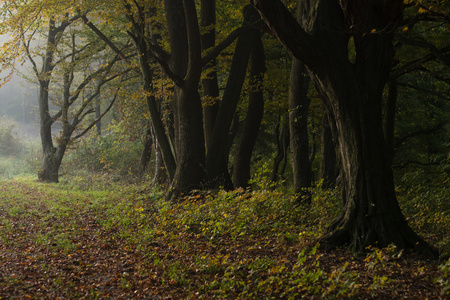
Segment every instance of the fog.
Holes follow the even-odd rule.
[[[37,86],[29,82],[22,78],[18,74],[14,74],[13,79],[0,88],[0,117],[15,121],[17,124],[16,130],[20,137],[27,138],[31,138],[39,136],[39,132],[37,108],[37,96],[38,90]]]
[[[0,87],[0,117],[8,120],[12,120],[16,125],[16,131],[21,138],[33,138],[39,136],[39,125],[37,110],[38,104],[37,100],[38,94],[38,89],[37,85],[30,82],[22,77],[22,74],[29,74],[30,67],[26,64],[22,65],[17,64],[11,80],[4,85]],[[11,70],[0,70],[0,78],[5,78],[10,74]],[[0,38],[0,46],[10,38],[6,35],[2,35]]]

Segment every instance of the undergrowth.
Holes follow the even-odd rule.
[[[0,181],[1,202],[0,207],[0,297],[11,297],[91,299],[103,298],[147,298],[151,297],[201,299],[289,299],[396,298],[409,299],[426,298],[443,299],[449,295],[450,260],[437,263],[420,260],[410,253],[398,251],[393,245],[385,249],[369,248],[365,257],[354,257],[346,248],[324,253],[315,242],[325,232],[327,224],[340,212],[340,202],[335,191],[322,191],[319,186],[313,189],[313,203],[309,209],[297,205],[291,196],[276,190],[247,191],[243,190],[196,192],[175,203],[164,201],[162,191],[148,189],[143,185],[124,185],[104,176],[66,178],[59,184],[41,184],[28,177]],[[410,224],[444,253],[448,253],[448,244],[442,241],[448,222],[442,214],[443,205],[429,205],[401,196],[402,207],[409,215]],[[437,223],[430,227],[423,226],[423,218]],[[421,203],[420,216],[417,206]]]

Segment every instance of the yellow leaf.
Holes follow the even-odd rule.
[[[407,26],[403,28],[402,31],[403,32],[405,32],[409,30],[409,28]]]
[[[421,14],[427,11],[423,8],[419,8],[418,12]]]

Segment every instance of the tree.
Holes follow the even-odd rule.
[[[417,167],[424,167],[429,170],[442,168],[446,160],[448,148],[446,144],[448,138],[445,134],[445,127],[450,121],[448,100],[449,96],[449,68],[450,62],[448,55],[450,48],[448,41],[448,30],[450,23],[448,6],[444,6],[444,2],[428,1],[406,1],[405,16],[394,36],[396,50],[395,65],[389,77],[390,81],[385,107],[385,118],[384,129],[385,137],[393,162],[393,167],[403,173],[410,168],[417,170]],[[401,152],[401,155],[394,155]]]
[[[364,250],[367,246],[376,244],[383,247],[393,243],[400,248],[413,248],[420,252],[434,256],[438,254],[409,227],[401,211],[396,198],[392,171],[389,162],[382,127],[382,93],[390,72],[393,53],[392,33],[401,16],[404,1],[346,1],[308,0],[299,2],[300,17],[298,23],[279,0],[252,0],[253,4],[259,11],[269,27],[293,56],[305,64],[316,87],[323,98],[326,108],[336,124],[335,136],[338,144],[338,153],[340,157],[343,183],[344,208],[340,217],[331,224],[329,233],[321,238],[322,245],[330,248],[342,245],[348,245],[356,251]],[[353,64],[348,58],[348,44],[350,36],[355,40],[356,58]]]
[[[311,189],[312,176],[311,165],[309,157],[308,117],[308,111],[310,100],[307,94],[310,81],[306,74],[306,69],[300,61],[294,58],[292,64],[290,81],[289,108],[289,116],[290,146],[291,162],[293,173],[293,178],[294,192],[298,195],[299,201],[307,204],[311,204]]]
[[[213,186],[220,186],[232,187],[227,168],[229,150],[227,137],[231,127],[240,97],[246,74],[247,67],[253,48],[254,52],[254,60],[259,60],[259,63],[263,63],[262,58],[258,57],[257,47],[261,48],[260,34],[259,30],[252,28],[240,35],[237,41],[226,85],[214,123],[211,139],[208,145],[208,152],[206,158],[206,168],[209,179]],[[259,16],[254,8],[250,6],[246,6],[243,11],[244,19],[243,26],[253,23],[259,19]],[[261,70],[255,70],[254,66],[253,71],[254,75],[261,73]]]
[[[119,57],[113,57],[93,70],[89,67],[94,63],[99,61],[99,57],[104,49],[104,45],[97,43],[85,35],[77,22],[81,17],[70,13],[73,7],[62,4],[58,6],[59,12],[54,11],[53,3],[43,3],[39,10],[35,9],[35,3],[31,1],[16,1],[4,3],[4,29],[8,30],[14,42],[5,44],[14,54],[14,58],[21,60],[28,59],[32,67],[32,71],[39,86],[39,95],[38,99],[39,109],[40,131],[43,156],[42,170],[37,174],[41,181],[58,182],[59,170],[64,155],[69,144],[86,133],[90,129],[108,112],[114,102],[115,97],[106,110],[101,114],[90,124],[86,124],[86,116],[93,112],[91,105],[103,86],[118,77],[124,70],[111,74],[112,69]],[[61,122],[62,128],[59,136],[54,140],[52,132],[52,127],[57,121]],[[59,109],[53,114],[50,110],[50,102],[52,98]],[[34,40],[45,38],[44,44],[40,45]],[[42,58],[42,65],[37,62],[37,57]],[[47,32],[43,32],[43,28],[48,28]]]
[[[264,105],[263,84],[264,74],[266,70],[264,48],[261,37],[255,39],[255,42],[251,54],[251,64],[250,75],[251,85],[249,95],[249,100],[246,118],[243,127],[234,158],[233,173],[233,182],[235,188],[241,187],[243,188],[247,188],[250,178],[251,158],[258,134],[260,125],[264,114]]]
[[[252,38],[259,35],[259,30],[250,28],[248,24],[258,15],[250,5],[246,10],[244,26],[233,31],[221,42],[214,46],[214,37],[203,35],[203,47],[200,46],[202,39],[198,22],[195,2],[190,0],[166,0],[165,5],[165,31],[154,29],[155,23],[150,19],[154,14],[154,7],[145,1],[117,1],[118,7],[122,7],[129,25],[123,24],[124,28],[132,39],[138,55],[143,83],[143,89],[147,96],[152,125],[168,171],[171,183],[167,197],[173,199],[194,189],[203,188],[208,182],[219,182],[225,177],[229,177],[227,167],[227,159],[230,147],[229,142],[222,143],[227,140],[246,72],[246,66],[251,50],[251,40],[241,39],[240,46],[236,48],[235,62],[231,69],[220,106],[215,105],[213,109],[203,109],[199,91],[200,75],[205,70],[212,80],[203,80],[204,98],[216,98],[218,94],[214,77],[206,66],[210,63],[214,64],[214,59],[240,35],[246,34]],[[173,97],[170,108],[173,119],[173,128],[165,128],[157,109],[153,89],[153,71],[152,66],[154,62],[158,63],[164,73],[173,83]],[[112,49],[121,57],[119,48],[95,25],[86,17],[82,17],[85,23]],[[214,17],[209,2],[203,2],[202,24],[206,26],[214,26]],[[208,122],[203,123],[203,113],[208,116]],[[173,133],[172,146],[167,136]],[[210,49],[202,58],[202,50]],[[241,56],[241,50],[245,55]]]

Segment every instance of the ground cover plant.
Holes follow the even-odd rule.
[[[43,184],[30,177],[0,180],[0,299],[63,299],[128,299],[132,298],[193,299],[346,299],[446,299],[449,295],[450,260],[426,261],[407,251],[399,251],[393,246],[383,249],[371,248],[365,253],[354,254],[343,248],[328,252],[318,248],[317,239],[340,209],[340,201],[334,191],[313,190],[313,203],[309,209],[296,204],[292,197],[277,190],[195,192],[177,202],[166,202],[159,190],[148,190],[144,186],[119,184],[103,175],[64,179],[60,184]],[[449,252],[448,234],[450,227],[448,208],[443,203],[433,206],[419,200],[423,191],[418,188],[413,195],[399,191],[400,200],[412,226],[435,245],[445,258]],[[437,197],[448,196],[448,190],[442,189]]]

